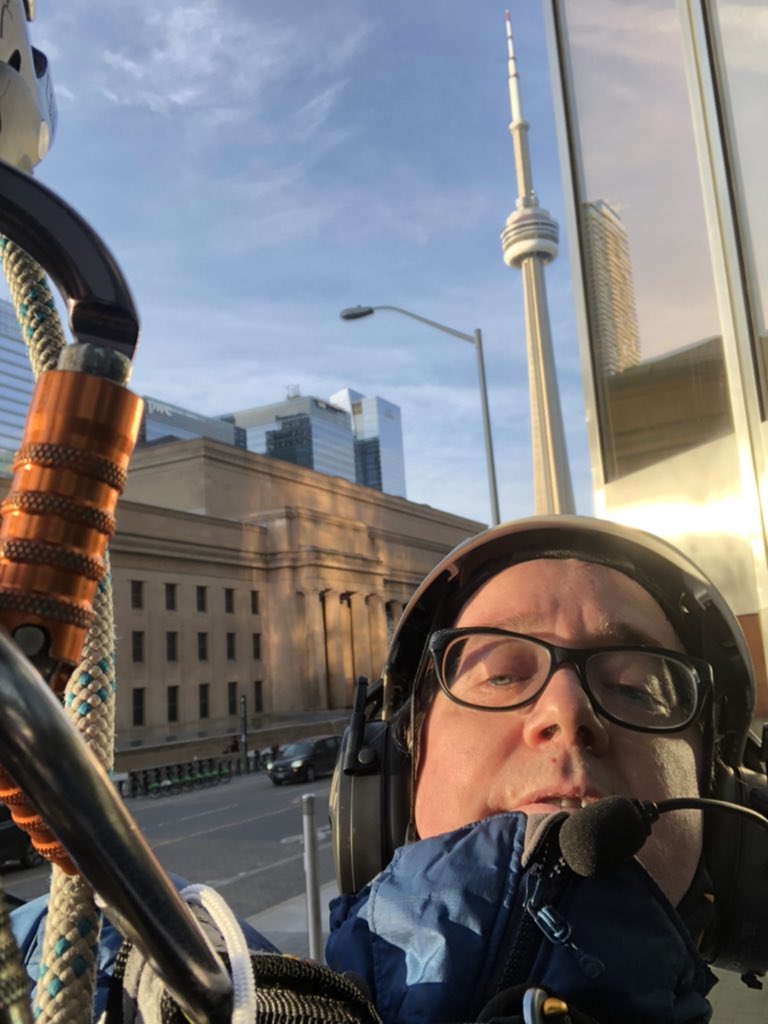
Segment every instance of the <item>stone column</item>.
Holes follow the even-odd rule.
[[[340,650],[341,672],[337,691],[338,699],[335,706],[344,707],[350,707],[352,703],[355,679],[354,639],[352,601],[356,595],[347,593],[341,595],[339,624],[340,628]]]
[[[372,594],[367,597],[368,625],[372,666],[372,679],[378,678],[385,663],[388,646],[387,625],[384,602],[381,596],[377,594]]]
[[[303,674],[312,706],[322,709],[328,709],[328,681],[323,606],[323,597],[318,590],[308,590],[302,595],[304,599],[303,631],[294,638],[303,651]]]
[[[338,591],[326,590],[323,594],[323,603],[325,630],[325,648],[328,671],[328,695],[330,708],[344,707],[348,705],[347,691],[351,684],[352,667],[351,663],[349,607],[341,602],[341,595]]]
[[[369,619],[365,595],[355,593],[350,595],[350,606],[352,653],[352,679],[354,683],[359,675],[366,675],[372,682],[381,666],[376,667],[372,664]]]

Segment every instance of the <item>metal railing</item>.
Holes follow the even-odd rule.
[[[241,760],[210,757],[152,768],[131,771],[121,787],[122,794],[128,797],[147,796],[156,797],[228,783],[234,775],[242,774]]]

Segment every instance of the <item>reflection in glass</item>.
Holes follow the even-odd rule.
[[[584,203],[582,209],[582,226],[584,241],[584,263],[592,320],[592,345],[595,368],[600,378],[611,376],[637,365],[639,361],[639,337],[634,286],[627,233],[619,215],[605,200]]]
[[[735,193],[739,231],[745,258],[758,379],[760,383],[764,419],[768,406],[768,329],[765,316],[768,305],[768,194],[765,187],[765,170],[768,157],[765,128],[768,117],[768,70],[765,59],[768,42],[768,10],[764,0],[719,0],[713,7],[717,21],[715,36],[720,42],[721,60],[717,75],[729,144],[726,149]]]
[[[579,202],[582,258],[606,481],[634,472],[732,431],[718,318],[683,64],[676,0],[582,0],[577,4],[560,4],[566,24],[578,131],[575,144],[582,163]]]

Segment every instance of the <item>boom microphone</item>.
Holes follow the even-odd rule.
[[[652,826],[662,813],[683,809],[718,810],[747,816],[768,830],[768,818],[751,809],[732,803],[704,798],[676,798],[657,802],[635,800],[621,796],[612,796],[600,800],[568,816],[561,827],[559,841],[563,858],[574,873],[582,877],[593,877],[620,864],[640,850],[651,833]]]

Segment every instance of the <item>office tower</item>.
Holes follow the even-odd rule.
[[[203,437],[244,449],[247,445],[244,431],[233,423],[222,418],[205,416],[149,396],[144,396],[145,406],[137,444],[144,445]]]
[[[14,455],[21,443],[26,417],[34,387],[34,378],[26,346],[23,341],[13,304],[5,300],[0,300],[0,379],[2,383],[0,406],[0,474],[9,476]]]
[[[596,372],[599,378],[614,375],[636,365],[639,361],[639,333],[627,231],[618,213],[605,200],[583,203],[584,253],[584,270],[586,285],[590,292],[591,309],[594,320],[592,329],[593,351]]]
[[[406,493],[401,414],[398,406],[377,396],[363,396],[360,392],[347,388],[332,395],[330,401],[350,413],[354,440],[356,480],[359,484],[371,487],[388,494],[405,497]]]
[[[349,413],[333,404],[314,397],[293,393],[281,402],[228,414],[226,418],[245,430],[247,449],[324,473],[341,477],[352,482],[356,481],[354,443]]]

